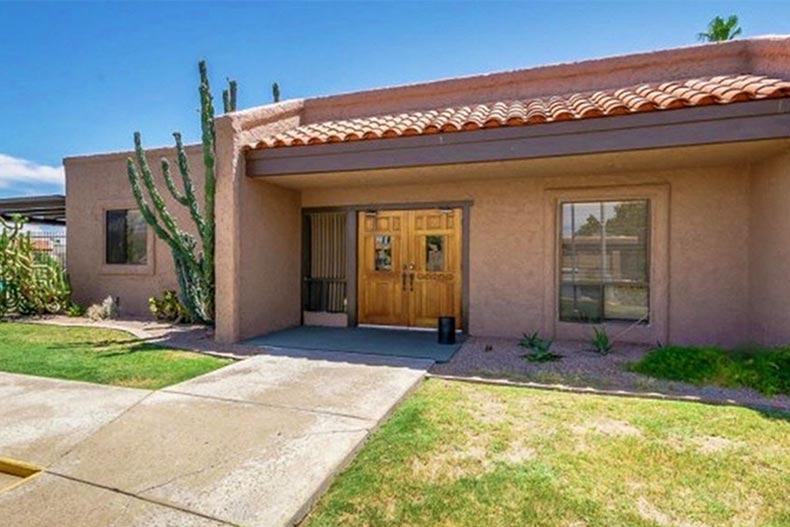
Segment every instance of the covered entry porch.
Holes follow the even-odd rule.
[[[325,325],[351,328],[360,326],[359,255],[359,219],[380,211],[461,209],[463,218],[461,259],[462,307],[461,326],[469,335],[517,338],[538,330],[545,338],[587,340],[594,324],[569,323],[560,319],[560,205],[570,201],[649,200],[649,244],[643,252],[649,259],[646,299],[649,317],[622,338],[635,343],[675,342],[732,345],[752,336],[759,339],[765,311],[748,299],[765,280],[748,266],[748,253],[763,254],[760,243],[771,224],[770,183],[784,164],[786,140],[745,142],[493,162],[298,174],[256,175],[251,161],[239,188],[234,230],[218,225],[218,233],[236,232],[234,258],[231,266],[218,265],[218,339],[239,341],[304,325]],[[311,260],[310,215],[334,214],[334,230],[343,233],[334,251],[345,258],[341,265],[319,270]],[[594,322],[607,325],[612,335],[621,333],[622,323],[615,321]],[[396,276],[403,288],[403,274]]]

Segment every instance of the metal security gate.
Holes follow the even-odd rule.
[[[304,310],[315,312],[343,313],[347,311],[346,255],[346,214],[342,212],[318,212],[305,214],[304,241],[304,249],[307,253],[304,259],[303,279],[304,283]]]

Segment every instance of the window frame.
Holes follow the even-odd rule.
[[[542,333],[556,339],[579,340],[589,340],[594,326],[606,328],[613,335],[620,335],[620,341],[649,344],[668,339],[669,278],[669,184],[647,184],[589,187],[546,188],[544,192],[544,210],[543,214],[544,236],[544,295]],[[627,201],[640,199],[649,200],[648,267],[648,280],[650,292],[648,299],[649,321],[643,324],[635,324],[631,321],[606,321],[595,324],[560,320],[560,306],[559,297],[561,282],[560,264],[562,235],[561,204],[571,202]]]
[[[109,200],[99,202],[94,210],[94,218],[100,225],[98,233],[100,237],[97,241],[98,251],[98,267],[100,275],[154,275],[156,271],[155,234],[149,225],[146,229],[146,264],[109,264],[106,257],[107,245],[107,225],[106,218],[108,212],[122,210],[140,210],[135,200]]]
[[[652,285],[650,272],[652,256],[651,246],[652,230],[652,209],[654,205],[650,199],[629,197],[624,199],[611,199],[597,200],[577,199],[559,200],[557,204],[558,219],[557,240],[559,255],[557,261],[558,288],[557,286],[558,320],[562,322],[592,325],[610,323],[649,324],[651,316],[651,306],[650,301]],[[606,203],[631,203],[644,202],[646,206],[646,226],[645,259],[646,263],[645,274],[645,281],[635,282],[624,280],[607,280],[602,277],[598,283],[580,284],[575,281],[567,282],[563,280],[562,260],[564,240],[563,235],[563,206],[568,205],[582,204],[601,205],[601,210]],[[607,318],[605,310],[606,302],[606,286],[632,286],[645,288],[647,296],[647,317],[641,319]],[[600,305],[602,316],[600,320],[590,321],[563,319],[561,305],[562,288],[568,286],[575,287],[579,285],[600,288]],[[602,235],[602,248],[606,247],[605,242],[606,238]],[[606,257],[606,253],[602,250],[601,254],[602,260]],[[606,266],[601,266],[603,271]],[[604,222],[602,228],[606,227]]]
[[[147,264],[148,260],[148,255],[147,246],[141,262],[129,261],[129,239],[128,234],[130,213],[137,213],[145,226],[144,236],[147,238],[148,225],[144,222],[146,221],[138,209],[132,209],[127,208],[123,209],[109,209],[104,212],[105,230],[105,238],[104,242],[105,256],[105,265],[126,265],[143,266]],[[114,214],[124,217],[124,228],[125,226],[124,238],[121,243],[126,244],[122,252],[125,253],[125,261],[110,261],[111,252],[110,233],[108,228],[110,223],[110,217]]]

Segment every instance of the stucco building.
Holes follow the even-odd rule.
[[[625,341],[734,345],[743,342],[788,343],[790,334],[790,36],[741,40],[277,103],[221,116],[216,121],[218,165],[216,338],[229,342],[300,324],[430,326],[439,315],[455,315],[459,328],[475,335],[517,336],[531,330],[556,338],[588,338],[594,325],[603,324]],[[140,222],[126,176],[125,153],[66,158],[69,268],[78,302],[93,302],[112,294],[127,314],[145,314],[148,297],[176,287],[170,251]],[[174,156],[171,149],[148,152],[152,167],[161,155]],[[186,209],[169,203],[185,225],[190,223]],[[193,168],[201,166],[198,147],[189,148]]]

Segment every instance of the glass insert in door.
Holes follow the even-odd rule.
[[[425,253],[426,257],[425,266],[426,271],[431,272],[440,272],[445,270],[446,236],[433,235],[425,236]]]
[[[374,240],[375,248],[375,271],[392,271],[392,240],[391,236],[375,236]]]

